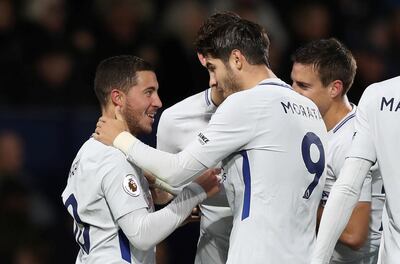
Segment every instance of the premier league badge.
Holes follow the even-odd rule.
[[[126,193],[134,197],[138,196],[140,193],[140,189],[134,176],[135,175],[129,174],[125,177],[125,178],[123,182],[123,188]]]

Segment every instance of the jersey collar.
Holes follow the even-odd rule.
[[[207,106],[207,110],[211,111],[215,111],[217,108],[217,107],[213,102],[211,96],[211,88],[209,88],[205,90],[204,93],[205,102]]]
[[[263,80],[257,85],[260,86],[269,85],[273,85],[282,87],[291,89],[292,91],[292,87],[278,78],[268,78]]]
[[[357,106],[350,102],[352,109],[347,115],[343,117],[341,121],[337,123],[335,127],[329,131],[332,131],[332,133],[336,133],[341,127],[351,119],[355,117],[356,113],[356,110]]]

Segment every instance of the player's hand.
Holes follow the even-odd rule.
[[[149,173],[145,171],[144,174],[144,175],[147,180],[148,181],[153,200],[154,204],[161,205],[165,204],[172,200],[174,197],[173,195],[165,191],[154,186],[156,182],[156,177],[150,173]]]
[[[154,185],[156,182],[156,177],[152,174],[146,171],[144,171],[143,174],[150,186]]]
[[[96,125],[95,133],[93,135],[94,138],[99,141],[107,145],[112,145],[114,140],[121,132],[125,131],[129,131],[128,127],[125,120],[122,115],[119,106],[116,106],[115,111],[115,118],[111,118],[103,116],[99,118],[99,120]]]
[[[210,197],[216,194],[220,191],[220,182],[218,177],[216,177],[220,174],[221,170],[220,168],[215,168],[213,169],[209,169],[196,179],[195,182],[201,186],[205,191],[207,193],[207,197]]]

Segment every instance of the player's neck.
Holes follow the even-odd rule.
[[[112,105],[107,105],[107,107],[103,108],[102,111],[102,115],[106,117],[113,118],[115,118],[115,107]]]
[[[352,111],[352,106],[348,100],[346,95],[344,97],[337,101],[338,102],[333,102],[331,106],[323,116],[323,119],[325,123],[327,130],[328,131],[329,131],[335,127],[348,113]]]
[[[219,92],[218,92],[216,88],[211,88],[211,99],[213,103],[215,106],[219,106],[224,100],[223,94]]]
[[[242,86],[242,90],[244,90],[249,89],[254,87],[262,81],[262,80],[272,78],[277,78],[277,77],[272,71],[272,70],[262,65],[254,65],[250,67],[246,71],[243,76]]]

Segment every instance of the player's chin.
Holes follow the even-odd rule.
[[[153,122],[149,123],[145,125],[142,126],[142,132],[146,134],[148,134],[152,132],[152,126]]]

